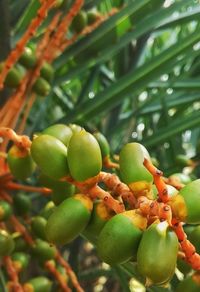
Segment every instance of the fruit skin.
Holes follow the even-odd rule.
[[[39,77],[35,82],[32,88],[34,92],[41,96],[45,96],[49,94],[51,89],[51,88],[50,84],[44,79],[45,78]]]
[[[80,126],[76,124],[71,124],[67,125],[69,126],[73,133],[75,133],[80,132],[83,128]]]
[[[33,218],[32,217],[31,225],[31,229],[35,236],[40,238],[44,240],[46,240],[46,236],[45,229],[47,222],[47,220],[41,216],[37,216]]]
[[[6,256],[11,254],[14,249],[15,246],[14,241],[11,235],[7,233],[8,232],[4,230],[0,230],[0,256]]]
[[[199,275],[197,279],[196,280],[194,275],[190,275],[192,276],[189,276],[179,283],[177,287],[176,288],[175,292],[199,292],[200,290],[200,286]]]
[[[191,182],[181,189],[178,194],[174,196],[170,199],[169,203],[175,216],[182,221],[189,224],[200,224],[200,179]]]
[[[44,207],[41,211],[40,213],[40,217],[41,216],[46,219],[48,219],[51,214],[52,214],[56,207],[53,201],[49,201]]]
[[[75,187],[71,184],[68,183],[64,181],[61,181],[55,180],[43,174],[41,174],[39,178],[40,183],[46,187],[52,189],[51,198],[55,205],[58,205],[67,198],[73,195],[75,191]]]
[[[64,244],[68,243],[77,237],[84,229],[88,223],[90,218],[93,205],[92,201],[86,196],[81,194],[78,194],[74,196],[63,201],[53,212],[48,219],[46,227],[46,234],[48,241],[57,244]]]
[[[101,171],[102,165],[101,151],[99,145],[97,141],[92,134],[89,133],[84,130],[79,131],[81,132],[76,133],[71,137],[68,148],[68,163],[71,175],[75,180],[79,181],[83,181],[95,176]]]
[[[90,25],[94,23],[95,23],[98,18],[99,14],[98,16],[98,12],[91,10],[87,12],[87,15],[88,25]]]
[[[170,230],[167,222],[165,221],[160,223],[158,219],[157,221],[152,224],[148,229],[144,231],[138,250],[137,255],[138,269],[141,274],[146,277],[149,283],[157,285],[161,285],[167,282],[171,279],[173,275],[175,270],[178,250],[178,240],[176,235],[173,230]],[[159,260],[155,260],[156,257]]]
[[[87,23],[87,13],[85,11],[81,10],[74,18],[72,22],[72,25],[71,26],[73,30],[77,33],[79,33],[86,27]]]
[[[24,51],[19,59],[19,63],[28,69],[33,68],[35,67],[37,60],[36,56],[33,52],[29,47],[26,47],[25,46]]]
[[[69,144],[70,139],[73,133],[71,129],[67,126],[63,124],[56,124],[54,125],[49,127],[45,129],[42,133],[45,134],[52,136],[53,136],[59,140],[66,146],[70,145]]]
[[[190,234],[189,239],[191,242],[195,247],[198,254],[200,253],[200,224],[199,226],[195,226],[193,230]]]
[[[18,87],[23,77],[22,71],[20,70],[19,66],[15,66],[11,68],[8,73],[5,80],[5,84],[7,87],[14,88]],[[0,73],[2,70],[4,65],[2,64],[4,63],[0,63]]]
[[[120,153],[120,157],[119,161],[120,167],[120,174],[123,181],[137,194],[137,192],[139,193],[145,189],[149,190],[151,183],[152,185],[153,178],[152,176],[144,166],[143,164],[144,160],[144,158],[150,159],[149,155],[145,147],[142,145],[138,143],[132,142],[134,143],[129,143],[125,145],[122,149]]]
[[[12,212],[12,208],[10,204],[5,201],[0,201],[0,221],[2,221],[6,220],[11,216]]]
[[[99,202],[95,202],[94,205],[90,220],[87,226],[81,234],[93,243],[96,243],[99,235],[102,229],[108,220],[114,216],[114,212],[109,209],[104,203],[105,202],[97,201]]]
[[[135,212],[135,209],[130,211],[126,211],[120,214],[118,214],[111,218],[104,226],[99,236],[97,243],[97,251],[101,259],[105,262],[111,265],[114,265],[126,262],[127,261],[136,256],[138,246],[142,236],[142,229],[146,228],[147,220],[143,217]]]
[[[67,159],[67,149],[65,145],[55,137],[48,135],[41,135],[39,136],[33,140],[31,147],[31,154],[34,160],[42,171],[42,172],[48,176],[53,178],[54,179],[59,179],[69,174]]]
[[[101,150],[102,158],[103,159],[108,156],[110,156],[110,147],[107,140],[104,135],[99,132],[97,132],[93,134],[99,144]]]
[[[31,206],[32,204],[31,199],[28,195],[28,194],[23,193],[19,193],[17,194],[13,197],[13,200],[15,212],[18,214],[16,215],[21,215],[21,216],[26,214],[31,210]]]
[[[35,164],[30,154],[29,150],[23,150],[18,147],[15,145],[14,145],[9,149],[8,153],[7,160],[10,170],[14,177],[20,180],[24,180],[31,176],[35,169]]]
[[[41,69],[40,73],[41,77],[45,79],[46,81],[50,83],[53,80],[54,76],[54,69],[48,62],[44,62]]]
[[[16,237],[14,240],[14,252],[22,252],[27,250],[28,249],[28,245],[26,241],[20,236],[21,237]]]
[[[40,260],[38,261],[45,261],[50,260],[55,258],[56,254],[56,248],[54,246],[50,246],[50,244],[49,243],[45,241],[40,239],[36,239],[35,242],[34,246],[32,247],[32,251],[35,256]]]
[[[47,278],[43,276],[39,276],[41,277],[36,277],[31,279],[23,285],[24,292],[50,292],[52,287],[52,282]]]
[[[26,269],[29,263],[30,258],[31,257],[27,254],[23,252],[14,252],[11,257],[15,267],[17,270],[17,271],[21,272],[20,271],[25,269],[25,267]]]

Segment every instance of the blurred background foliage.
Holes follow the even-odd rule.
[[[129,141],[141,141],[160,162],[161,167],[170,173],[176,169],[175,160],[176,154],[185,153],[190,157],[196,155],[196,147],[200,134],[199,124],[200,120],[199,108],[200,104],[199,82],[200,66],[200,28],[199,24],[200,14],[199,1],[191,0],[139,0],[87,0],[84,6],[84,10],[96,9],[102,14],[108,13],[112,8],[117,7],[119,12],[110,17],[96,29],[88,35],[81,37],[64,51],[54,62],[55,77],[50,95],[43,99],[39,98],[32,109],[25,132],[31,134],[55,123],[76,122],[92,130],[98,129],[105,134],[112,146],[113,152],[118,152],[122,145]],[[23,34],[31,20],[36,14],[39,4],[39,0],[0,1],[0,3],[7,2],[10,27],[9,46],[13,47],[15,43]],[[41,37],[49,22],[50,14],[33,39],[32,46]],[[62,9],[68,9],[72,1],[66,1]]]

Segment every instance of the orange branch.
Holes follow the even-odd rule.
[[[11,182],[8,183],[4,185],[5,189],[12,190],[21,190],[29,192],[36,192],[41,193],[47,195],[51,194],[52,191],[50,189],[43,187],[37,187],[22,185],[17,183]]]
[[[57,251],[57,253],[56,258],[59,263],[64,267],[67,274],[70,278],[73,285],[77,292],[84,292],[84,291],[80,285],[77,278],[75,274],[68,263],[65,261],[59,251]]]
[[[45,264],[46,269],[53,275],[59,284],[62,289],[63,292],[70,292],[71,290],[68,286],[66,282],[63,280],[63,276],[58,272],[52,261],[47,261]]]
[[[16,217],[17,216],[12,215],[10,218],[11,224],[12,222],[14,229],[15,227],[15,230],[21,234],[22,234],[22,235],[28,244],[32,246],[34,243],[33,239],[32,238],[26,229],[24,225],[22,225]]]
[[[6,269],[7,272],[11,280],[10,285],[11,288],[12,286],[12,291],[15,292],[23,292],[23,289],[19,282],[19,280],[18,275],[11,259],[9,256],[4,256],[3,259]]]

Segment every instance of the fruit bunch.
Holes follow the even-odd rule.
[[[199,242],[200,206],[200,178],[193,181],[181,180],[173,186],[173,178],[163,178],[163,173],[152,164],[150,155],[144,146],[134,142],[124,145],[114,163],[108,141],[101,133],[91,133],[77,125],[56,124],[33,136],[33,142],[26,136],[19,136],[11,130],[6,128],[0,128],[0,136],[8,138],[14,142],[7,154],[7,161],[9,169],[13,178],[21,181],[26,180],[34,173],[42,186],[40,190],[50,198],[48,205],[32,218],[27,232],[18,227],[18,232],[22,236],[9,235],[6,228],[1,229],[1,257],[10,255],[13,260],[20,258],[22,267],[27,265],[27,255],[21,254],[21,248],[14,248],[14,240],[17,247],[28,243],[31,254],[38,258],[39,262],[59,278],[54,269],[58,259],[58,248],[71,242],[80,235],[94,245],[100,259],[111,266],[122,265],[126,263],[135,263],[146,285],[154,285],[163,286],[169,283],[174,275],[176,267],[186,275],[191,275],[185,281],[190,285],[196,285],[199,290],[198,274],[200,269]],[[2,222],[11,218],[16,223],[16,216],[22,216],[24,221],[31,204],[29,198],[23,194],[17,194],[13,198],[4,196],[0,207]],[[40,278],[31,280],[23,286],[36,285],[37,281],[46,281]],[[14,183],[4,182],[6,191],[15,187]],[[14,207],[14,216],[8,201],[10,200]],[[46,285],[50,287],[49,281]]]

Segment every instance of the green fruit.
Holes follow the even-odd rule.
[[[14,249],[15,246],[14,241],[11,235],[7,233],[7,231],[1,229],[0,232],[0,256],[7,256],[11,254]]]
[[[104,226],[100,233],[97,243],[97,251],[101,259],[105,262],[111,265],[119,264],[127,261],[136,256],[138,246],[142,236],[142,229],[146,228],[147,220],[136,212],[135,210],[130,210],[132,211],[127,211],[116,215],[109,220]]]
[[[175,270],[179,243],[176,235],[173,230],[170,229],[168,223],[165,221],[160,223],[158,220],[152,224],[148,229],[144,231],[138,250],[137,256],[138,268],[139,272],[145,277],[147,278],[147,283],[150,284],[161,285],[167,282],[171,279],[173,275]]]
[[[39,77],[35,82],[32,88],[33,88],[33,91],[37,94],[41,96],[45,96],[49,94],[51,89],[51,88],[50,84],[44,79],[45,78]]]
[[[37,217],[32,218],[31,225],[31,229],[35,236],[40,238],[44,240],[46,240],[46,236],[45,229],[47,222],[48,221],[44,218],[40,216],[35,216]]]
[[[98,13],[96,11],[92,10],[91,10],[87,12],[87,17],[88,25],[90,25],[94,23],[95,23],[98,18]]]
[[[41,69],[40,73],[42,78],[44,78],[46,81],[51,82],[53,80],[54,76],[54,68],[49,63],[45,62],[44,62]]]
[[[14,251],[17,252],[22,252],[28,249],[28,245],[26,241],[20,236],[21,237],[17,237],[14,239],[15,247]]]
[[[6,220],[11,216],[12,212],[12,208],[10,204],[5,201],[0,201],[0,221],[2,221]]]
[[[54,203],[53,201],[49,201],[41,211],[40,214],[40,216],[45,217],[43,218],[48,219],[49,217],[53,212],[55,208],[56,208]]]
[[[44,185],[46,187],[52,189],[51,197],[53,202],[56,204],[54,205],[59,205],[62,201],[71,196],[75,193],[75,187],[71,184],[68,183],[64,181],[61,181],[55,180],[43,174],[39,176],[39,179],[40,183]]]
[[[110,156],[110,147],[107,140],[104,135],[99,132],[97,132],[93,134],[97,141],[98,141],[101,151],[102,159],[103,159],[108,156]]]
[[[50,292],[52,288],[52,282],[47,278],[43,276],[39,276],[41,277],[36,277],[31,279],[23,285],[24,292]]]
[[[77,33],[79,33],[86,27],[87,23],[87,13],[85,11],[81,10],[74,18],[72,22],[72,26],[71,24],[72,30],[73,30]]]
[[[64,176],[68,175],[69,171],[68,172],[67,153],[67,149],[65,145],[55,137],[48,135],[41,135],[39,136],[33,140],[31,147],[31,154],[34,160],[42,171],[46,175],[55,179],[59,179]]]
[[[28,69],[33,68],[35,67],[37,60],[36,56],[33,52],[29,47],[26,47],[25,46],[24,51],[19,59],[19,63]]]
[[[93,243],[96,243],[98,237],[100,233],[100,232],[106,223],[114,214],[104,203],[105,202],[96,202],[94,205],[90,221],[85,229],[81,234]]]
[[[189,224],[200,224],[200,179],[198,179],[194,181],[189,183],[184,187],[180,190],[178,194],[170,198],[170,199],[169,203],[172,209],[173,213],[176,217],[177,218],[182,221]]]
[[[18,214],[16,215],[24,215],[28,213],[29,211],[30,213],[32,203],[31,199],[27,194],[23,193],[18,193],[13,196],[13,200],[15,212]]]
[[[56,255],[56,248],[53,246],[49,246],[51,245],[47,242],[40,239],[36,239],[35,242],[34,246],[32,247],[32,251],[35,256],[41,261],[46,261],[54,259]]]
[[[182,173],[176,173],[172,175],[169,177],[169,178],[177,181],[178,183],[187,184],[191,182],[191,178],[187,175]]]
[[[190,242],[194,245],[198,254],[200,253],[200,224],[199,226],[195,226],[195,227],[191,233],[190,234],[189,238]]]
[[[74,134],[75,133],[82,131],[80,130],[82,130],[84,129],[80,126],[76,124],[70,124],[68,125]]]
[[[180,154],[176,156],[175,159],[176,164],[182,167],[190,166],[194,163],[193,162],[190,158],[189,160],[188,157],[186,155]]]
[[[79,181],[83,181],[95,176],[98,175],[101,170],[102,166],[101,150],[97,141],[92,134],[89,133],[83,130],[74,134],[71,138],[69,143],[68,152],[68,162],[71,175],[75,180]]]
[[[191,267],[184,259],[178,258],[177,261],[177,267],[181,273],[185,274],[184,275],[188,274],[191,270],[192,269]]]
[[[16,67],[12,67],[9,71],[7,75],[5,80],[5,84],[7,87],[14,88],[18,87],[23,77],[23,75],[21,71],[20,71],[18,67],[14,66]],[[0,64],[0,72],[2,71],[3,65],[4,64]]]
[[[189,276],[179,283],[175,291],[176,292],[199,292],[200,290],[200,280],[198,274],[196,277],[193,275],[191,275]]]
[[[52,126],[51,126],[44,130],[43,133],[48,135],[53,136],[59,140],[66,146],[68,146],[69,142],[70,139],[73,133],[71,129],[67,126],[63,124],[57,124]]]
[[[23,252],[14,252],[11,257],[14,264],[14,265],[18,271],[25,270],[23,269],[27,268],[28,264],[29,264],[30,256],[27,254]]]
[[[29,151],[25,150],[22,150],[18,147],[14,145],[9,149],[7,159],[8,165],[12,174],[15,178],[20,180],[24,180],[31,176],[35,169],[35,163],[34,163]]]
[[[135,143],[129,143],[125,145],[122,149],[120,153],[120,157],[119,161],[120,167],[120,173],[122,180],[135,192],[136,196],[138,192],[139,195],[141,191],[146,190],[150,190],[153,179],[153,178],[149,171],[143,166],[144,158],[150,160],[150,157],[146,149],[143,145],[133,142]]]
[[[51,242],[57,244],[64,244],[68,243],[77,237],[84,229],[88,224],[93,206],[92,202],[89,198],[84,195],[79,194],[74,196],[63,201],[53,212],[48,219],[46,227],[46,231],[47,239]]]

